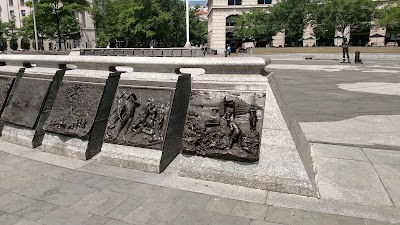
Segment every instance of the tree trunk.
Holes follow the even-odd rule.
[[[57,19],[56,17],[57,27],[57,33],[58,45],[59,49],[57,50],[61,51],[62,45],[61,29],[60,24],[61,21],[59,16],[57,15],[56,14]]]

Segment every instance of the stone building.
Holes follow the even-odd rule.
[[[233,41],[234,22],[233,18],[237,17],[246,12],[248,12],[253,8],[263,8],[267,14],[273,5],[277,4],[279,0],[207,0],[208,12],[208,46],[212,49],[217,50],[218,54],[222,54],[228,44],[233,45],[238,44]],[[364,45],[371,43],[377,46],[382,46],[386,44],[394,43],[396,34],[391,34],[384,29],[380,28],[373,28],[370,30],[352,32],[347,35],[352,45]],[[342,35],[338,33],[332,34],[332,38],[324,40],[315,38],[311,27],[304,29],[303,40],[300,42],[302,46],[338,46],[342,43],[342,38],[334,38]],[[278,47],[293,46],[294,41],[287,37],[285,37],[285,33],[281,32],[272,37],[266,37],[260,40],[259,39],[258,47]],[[380,0],[380,4],[386,4],[391,2],[391,0]]]
[[[92,48],[96,46],[96,34],[94,25],[91,16],[86,12],[82,13],[76,13],[75,15],[79,23],[81,35],[81,38],[77,40],[68,40],[66,43],[65,49],[69,49],[77,47],[84,48]],[[32,11],[32,8],[25,5],[26,0],[0,0],[0,17],[2,22],[8,22],[11,18],[15,17],[16,27],[18,28],[22,27],[22,22],[24,17],[29,15]],[[45,40],[44,43],[44,51],[54,50],[56,44],[56,40]],[[32,40],[32,46],[35,46],[34,40]],[[92,3],[92,0],[88,1]],[[19,47],[20,45],[20,39],[19,41]]]

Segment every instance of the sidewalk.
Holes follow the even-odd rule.
[[[368,149],[352,149],[348,147],[313,144],[313,151],[321,199],[265,191],[180,177],[174,171],[174,165],[163,174],[155,174],[98,164],[95,159],[83,161],[54,155],[0,141],[0,225],[15,224],[44,224],[48,225],[75,224],[113,225],[126,224],[180,224],[259,225],[298,224],[384,225],[393,222],[400,223],[400,193],[398,187],[400,179],[400,152]]]

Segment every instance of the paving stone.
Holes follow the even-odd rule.
[[[0,224],[3,225],[13,225],[17,223],[23,219],[16,216],[9,214],[5,214],[0,216]]]
[[[220,214],[215,214],[212,219],[210,225],[249,225],[252,219],[240,217],[230,215]]]
[[[400,225],[400,223],[395,223],[397,224],[387,222],[383,222],[374,220],[365,219],[365,224],[368,225]]]
[[[190,208],[201,209],[201,210],[206,209],[207,206],[210,201],[211,201],[212,197],[213,196],[198,193],[190,192],[184,192],[182,196],[174,203],[182,207],[186,208]]]
[[[75,225],[83,223],[85,221],[93,215],[90,214],[81,212],[68,208],[60,207],[38,220],[37,222],[47,225]]]
[[[275,223],[263,221],[256,220],[252,220],[250,224],[251,225],[283,225],[281,224]]]
[[[92,215],[92,216],[82,223],[82,225],[102,225],[106,224],[109,220],[110,219],[100,216],[96,215]]]
[[[36,198],[46,192],[57,187],[59,187],[65,183],[57,179],[46,177],[43,176],[30,183],[20,186],[17,187],[12,189],[13,192],[28,197],[32,198]]]
[[[211,212],[195,209],[191,209],[185,208],[180,214],[176,220],[172,223],[170,224],[177,225],[189,225],[187,224],[194,225],[206,225],[210,224],[214,214]]]
[[[106,215],[106,217],[111,218],[118,220],[121,220],[128,215],[131,211],[137,207],[145,201],[145,197],[141,196],[133,196],[131,197]]]
[[[37,199],[62,206],[69,206],[80,200],[90,194],[94,192],[98,191],[98,189],[88,187],[77,184],[70,183],[50,190],[41,195],[37,197]]]
[[[9,165],[11,166],[16,164],[27,160],[26,158],[21,157],[10,154],[6,154],[8,155],[2,155],[0,158],[0,163],[5,165]]]
[[[123,218],[123,221],[130,223],[137,224],[144,224],[148,225],[159,224],[172,224],[178,217],[183,209],[179,204],[168,203],[161,201],[157,201],[153,199],[148,199],[140,205],[132,210],[127,216]],[[197,212],[193,214],[197,214]]]
[[[159,201],[174,202],[178,201],[180,198],[186,194],[190,194],[188,192],[174,189],[157,186],[148,184],[140,184],[140,183],[133,187],[131,194],[139,196],[143,196],[147,198],[153,198],[159,200]]]
[[[230,199],[218,197],[212,197],[206,207],[206,210],[219,213],[226,214],[230,214],[237,201],[237,200]]]
[[[396,207],[400,207],[400,165],[394,164],[381,164],[375,163],[374,166],[378,174],[382,181],[384,186],[389,194],[395,206]]]
[[[9,193],[9,191],[4,189],[0,188],[0,196],[5,194],[8,193]]]
[[[335,145],[319,144],[314,143],[311,148],[312,150],[313,155],[317,157],[323,157],[338,158],[356,160],[365,161],[369,161],[367,157],[365,155],[361,148],[356,147],[344,146]]]
[[[106,201],[92,210],[91,209],[90,213],[102,216],[104,216],[115,209],[116,207],[120,205],[127,200],[130,196],[125,194],[111,192],[103,197],[108,199]]]
[[[102,204],[107,201],[111,192],[106,190],[104,191],[98,191],[88,195],[69,207],[78,211],[87,212],[89,212],[94,209],[98,206]]]
[[[230,214],[231,215],[253,219],[263,220],[265,218],[268,208],[268,206],[254,203],[250,203],[241,201],[237,201],[237,202],[232,210]]]
[[[122,181],[116,184],[112,184],[107,187],[104,188],[106,189],[115,192],[129,194],[133,195],[136,194],[135,187],[142,184],[135,182],[131,181],[121,180]]]
[[[320,225],[320,213],[313,212],[301,210],[294,209],[292,213],[292,224],[297,225]]]
[[[34,160],[27,159],[19,163],[12,165],[16,168],[20,169],[24,171],[27,171],[35,173],[40,173],[43,171],[45,171],[53,169],[55,166],[45,163],[36,161]]]
[[[14,170],[6,172],[8,173],[2,174],[0,176],[0,188],[7,189],[11,189],[15,187],[28,185],[28,184],[32,183],[36,180],[41,178],[41,175],[16,169]]]
[[[5,213],[6,212],[0,211],[0,216],[4,215]]]
[[[14,167],[2,164],[0,164],[0,172],[6,172],[14,169]]]
[[[273,206],[269,206],[265,219],[265,221],[283,224],[292,224],[293,209],[289,208],[277,207]]]
[[[56,209],[60,207],[59,206],[49,203],[41,201],[35,201],[34,203],[28,206],[27,207],[16,212],[13,214],[15,215],[22,218],[35,221],[39,219]]]
[[[320,157],[315,163],[317,173],[316,178],[319,188],[321,198],[335,200],[343,202],[351,202],[363,204],[392,206],[390,199],[376,172],[371,163],[359,161],[331,158]]]
[[[123,180],[111,177],[101,176],[95,176],[91,181],[86,184],[86,186],[102,189],[106,189],[111,186],[116,185],[123,181]]]
[[[363,150],[372,163],[379,163],[396,164],[400,165],[400,151],[389,150],[375,149],[367,148],[363,148]]]
[[[18,222],[13,225],[41,225],[41,224],[34,221],[23,219]]]
[[[25,208],[33,204],[34,204],[35,200],[16,194],[12,193],[7,193],[7,194],[0,196],[0,210],[9,213],[13,213]]]
[[[128,223],[116,220],[111,219],[104,225],[130,225]]]
[[[329,214],[321,214],[320,217],[320,224],[323,225],[365,225],[365,223],[363,219],[358,218],[341,216],[337,215]]]

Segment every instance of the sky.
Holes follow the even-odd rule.
[[[196,3],[199,3],[201,6],[205,6],[206,0],[189,0],[189,5],[192,6],[196,5]]]

